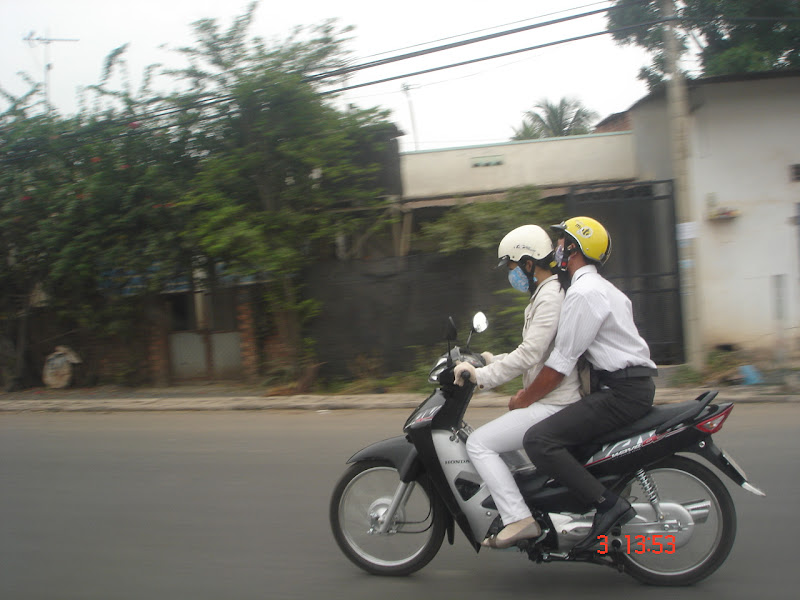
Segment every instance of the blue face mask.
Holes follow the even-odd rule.
[[[520,266],[518,266],[509,272],[508,276],[509,282],[513,288],[521,292],[530,292],[530,281],[528,276],[524,272]],[[532,278],[534,283],[538,282],[535,276]]]

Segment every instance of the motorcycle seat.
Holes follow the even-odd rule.
[[[717,391],[709,391],[699,396],[694,400],[674,404],[654,405],[645,416],[625,427],[615,430],[592,441],[596,444],[603,444],[612,442],[656,429],[660,432],[680,423],[697,415],[704,409],[717,394]]]

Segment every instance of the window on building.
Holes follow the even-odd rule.
[[[476,157],[471,158],[471,167],[483,167],[500,166],[504,164],[503,155],[495,155],[491,156]]]
[[[183,331],[193,331],[197,328],[194,299],[192,292],[172,294],[167,296],[167,302],[170,318],[170,330],[178,332]]]

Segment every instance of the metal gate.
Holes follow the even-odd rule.
[[[669,180],[610,185],[605,184],[573,186],[567,198],[567,211],[569,215],[583,215],[595,218],[607,228],[612,238],[612,253],[602,273],[631,299],[637,327],[650,346],[652,359],[659,365],[684,363],[684,352],[677,244],[675,233],[676,221],[673,182]]]
[[[176,380],[237,378],[242,376],[241,336],[237,328],[235,290],[231,288],[223,288],[212,293],[187,291],[169,294],[165,298],[169,313],[170,331],[168,338],[171,377]]]

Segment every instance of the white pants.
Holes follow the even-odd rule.
[[[523,448],[523,437],[530,427],[563,409],[564,405],[534,403],[528,407],[511,411],[475,430],[468,438],[466,448],[471,461],[490,491],[505,526],[525,518],[532,516],[508,467],[499,454]]]

